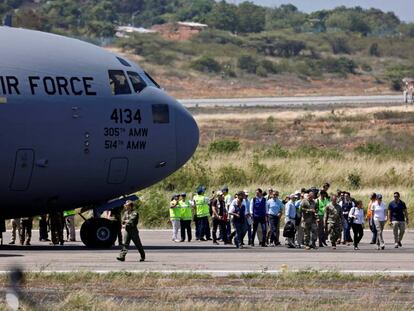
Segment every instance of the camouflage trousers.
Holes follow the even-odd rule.
[[[340,239],[341,235],[341,227],[339,224],[333,223],[328,223],[327,228],[327,235],[329,235],[332,246],[336,246],[337,241]]]
[[[305,246],[309,246],[314,245],[318,237],[317,226],[318,225],[314,222],[302,222],[302,226],[304,233],[304,244]]]

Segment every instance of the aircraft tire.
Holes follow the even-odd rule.
[[[92,248],[109,248],[114,244],[117,237],[117,231],[118,225],[116,221],[112,221],[108,219],[102,218],[92,218],[87,220],[82,224],[80,232],[81,240],[87,247]]]

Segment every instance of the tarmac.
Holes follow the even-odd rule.
[[[179,272],[206,273],[214,275],[223,275],[249,273],[280,273],[286,271],[301,271],[305,270],[332,271],[359,274],[370,274],[381,273],[397,275],[401,274],[414,275],[414,231],[406,232],[402,243],[403,248],[394,249],[393,236],[390,230],[383,232],[386,244],[385,250],[377,250],[375,245],[369,244],[371,233],[365,230],[359,251],[354,251],[353,246],[341,245],[334,251],[330,246],[314,250],[296,249],[289,249],[285,246],[271,247],[246,247],[242,249],[237,249],[231,245],[213,245],[211,241],[201,242],[186,242],[178,243],[171,241],[171,230],[141,230],[140,234],[142,242],[146,251],[146,262],[138,262],[139,254],[133,245],[124,262],[120,262],[115,259],[119,253],[119,247],[115,246],[110,249],[88,249],[80,242],[68,242],[63,246],[52,246],[47,242],[38,242],[38,230],[33,230],[32,246],[8,245],[10,238],[10,232],[3,233],[4,245],[0,247],[0,272],[4,273],[15,267],[19,267],[27,272],[59,272],[88,271],[100,273],[107,273],[117,271],[170,273]]]
[[[403,104],[404,100],[401,92],[401,95],[379,95],[357,96],[306,96],[284,97],[271,97],[249,98],[216,99],[185,99],[179,100],[186,108],[202,107],[290,107],[288,108],[306,106],[349,105],[351,106],[356,105]]]

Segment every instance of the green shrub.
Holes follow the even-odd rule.
[[[355,151],[361,154],[363,154],[373,156],[377,156],[379,155],[388,153],[388,148],[384,145],[380,143],[372,142],[368,143],[362,144],[355,148]]]
[[[292,152],[292,155],[296,157],[306,157],[319,158],[334,159],[338,159],[342,157],[342,155],[339,151],[335,149],[323,148],[318,148],[314,146],[303,145],[305,146],[301,146]]]
[[[351,74],[355,74],[355,71],[357,67],[356,63],[353,60],[346,57],[334,58],[328,57],[320,62],[321,66],[326,72],[331,73],[337,73],[343,75]]]
[[[247,179],[248,181],[247,174],[243,168],[230,165],[232,166],[225,166],[220,168],[219,171],[218,183],[220,184],[237,185],[246,185]]]
[[[348,43],[348,39],[342,36],[336,36],[338,37],[334,37],[328,38],[328,41],[334,54],[351,54],[351,49]]]
[[[273,62],[265,59],[265,60],[260,61],[260,66],[264,68],[268,73],[276,74],[278,73],[278,69],[277,65]]]
[[[209,151],[211,152],[226,153],[230,153],[234,152],[239,151],[240,147],[240,143],[238,141],[234,140],[218,140],[211,143],[210,143],[209,147]]]
[[[361,69],[366,72],[370,72],[372,71],[372,67],[368,64],[364,63],[361,65]]]
[[[348,181],[349,186],[355,189],[357,189],[361,187],[361,176],[358,172],[354,172],[349,174],[348,173],[347,179],[347,183]]]
[[[380,57],[380,54],[379,47],[378,43],[374,42],[376,43],[372,43],[369,49],[369,55],[371,56]]]
[[[243,55],[238,58],[238,62],[237,63],[239,68],[248,72],[249,73],[256,73],[257,68],[259,64],[256,58],[250,55]]]
[[[264,156],[266,157],[285,158],[289,157],[290,154],[289,151],[283,148],[278,144],[274,144],[269,148],[264,151]]]
[[[178,59],[176,54],[172,52],[166,52],[158,51],[146,56],[146,60],[152,63],[162,65],[169,65],[174,61]]]
[[[196,153],[189,162],[173,174],[162,181],[157,185],[158,189],[171,192],[176,191],[194,191],[195,185],[202,185],[209,186],[211,182],[212,174],[211,170],[206,160]]]
[[[243,40],[235,35],[229,32],[215,29],[209,29],[199,33],[199,34],[191,39],[191,41],[196,42],[205,43],[228,44],[232,44],[237,46],[241,46],[243,44]]]
[[[220,64],[213,58],[209,56],[203,56],[191,62],[190,67],[198,71],[205,72],[219,73],[220,72],[222,68]]]
[[[261,77],[267,77],[268,74],[266,68],[262,67],[264,66],[259,65],[256,69],[256,75],[260,76]]]
[[[164,192],[151,188],[148,192],[144,192],[141,198],[141,202],[139,208],[140,220],[144,227],[150,228],[153,227],[165,227],[169,225],[168,217],[169,213],[169,199]]]

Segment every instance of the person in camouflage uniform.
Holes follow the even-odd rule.
[[[128,200],[124,205],[125,211],[122,218],[122,229],[124,230],[123,237],[123,241],[122,248],[120,254],[116,259],[120,261],[124,261],[131,241],[132,240],[141,256],[140,261],[145,261],[145,252],[141,243],[137,226],[138,224],[139,216],[138,212],[134,208],[134,203]]]
[[[338,240],[341,236],[342,228],[342,210],[341,206],[337,202],[337,196],[333,194],[332,199],[330,203],[325,207],[324,223],[326,235],[327,237],[329,234],[331,243],[333,249],[336,249],[336,244]]]
[[[311,247],[312,248],[316,249],[316,241],[318,236],[317,233],[317,220],[318,218],[316,209],[316,205],[314,199],[314,194],[315,193],[311,192],[305,196],[301,203],[302,223],[302,227],[304,231],[304,239],[305,247],[308,251]]]
[[[30,245],[32,235],[33,219],[32,217],[27,217],[23,218],[20,218],[20,241],[21,245]]]

